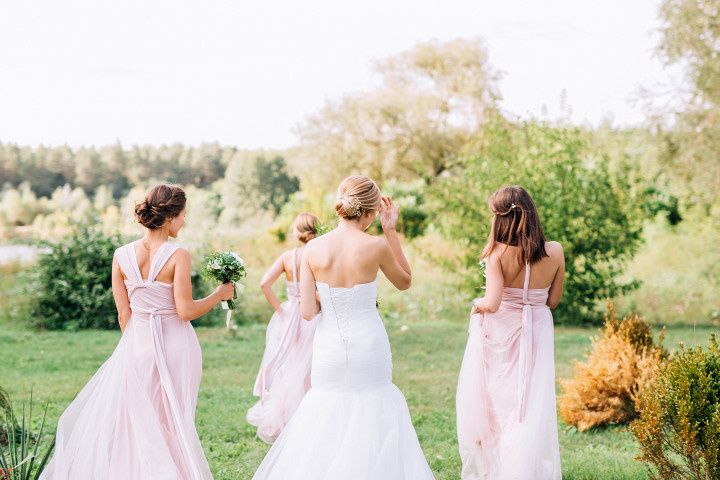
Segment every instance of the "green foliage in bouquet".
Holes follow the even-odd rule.
[[[650,476],[655,479],[672,480],[707,480],[720,478],[720,349],[716,337],[712,334],[708,350],[700,347],[683,349],[661,368],[653,387],[645,390],[638,400],[640,416],[630,427],[641,445],[640,459],[648,464]]]
[[[223,283],[232,282],[234,285],[246,276],[246,267],[243,259],[235,252],[228,251],[226,252],[212,252],[206,256],[201,272],[206,277]],[[235,308],[233,300],[228,300],[227,305],[230,310]],[[235,288],[235,294],[233,299],[237,299],[237,288]]]
[[[122,242],[119,236],[107,236],[101,232],[87,227],[78,227],[71,235],[57,242],[44,242],[43,246],[48,247],[48,252],[40,254],[34,277],[34,288],[30,322],[37,327],[49,329],[64,329],[71,330],[89,328],[100,328],[107,329],[118,328],[117,313],[113,297],[111,281],[112,264],[114,251]]]

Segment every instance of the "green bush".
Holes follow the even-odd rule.
[[[637,288],[637,282],[621,283],[620,278],[626,263],[640,246],[643,218],[642,193],[629,172],[610,172],[605,158],[590,155],[580,130],[556,127],[541,123],[527,123],[517,126],[500,121],[487,127],[479,140],[478,153],[469,157],[432,187],[431,200],[435,214],[434,222],[458,247],[457,263],[450,266],[460,272],[469,297],[477,294],[484,281],[478,267],[478,258],[489,234],[491,214],[488,207],[488,199],[493,192],[503,185],[518,184],[526,188],[536,203],[546,237],[563,243],[566,260],[566,273],[564,297],[554,316],[560,324],[599,323],[603,318],[597,311],[600,301]]]
[[[118,235],[107,236],[90,228],[81,227],[71,235],[56,243],[44,243],[49,249],[48,253],[41,254],[33,273],[34,295],[30,309],[30,323],[40,328],[73,330],[89,328],[114,329],[119,327],[117,320],[117,312],[112,292],[111,277],[113,254],[116,248],[126,242]],[[194,298],[201,298],[212,292],[216,285],[206,280],[194,270],[190,276]],[[193,326],[215,326],[224,323],[224,312],[219,307],[212,310],[202,317],[193,321]]]
[[[41,328],[73,330],[87,328],[97,328],[110,329],[118,327],[117,312],[114,302],[111,281],[112,262],[114,251],[122,242],[119,236],[109,236],[87,227],[78,227],[71,235],[57,242],[43,242],[50,249],[45,253],[40,254],[35,270],[35,285],[31,315],[31,323]]]
[[[641,452],[639,459],[647,463],[652,478],[667,480],[680,479],[707,480],[720,478],[720,348],[713,334],[708,350],[698,348],[683,349],[661,369],[652,388],[645,389],[638,402],[640,417],[630,426],[640,444]]]

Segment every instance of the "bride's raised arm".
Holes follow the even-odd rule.
[[[384,274],[397,289],[401,290],[407,290],[411,285],[412,275],[410,265],[404,254],[396,229],[399,213],[399,206],[395,205],[389,197],[382,196],[382,209],[380,213],[381,223],[386,240],[382,242],[382,250],[380,256],[380,268]]]

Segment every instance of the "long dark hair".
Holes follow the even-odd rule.
[[[545,249],[545,238],[534,201],[530,195],[523,187],[516,185],[510,185],[499,189],[489,198],[489,207],[493,214],[489,237],[482,254],[482,258],[489,256],[498,243],[508,246],[516,246],[519,250],[517,258],[519,264],[534,263],[545,257],[549,256]]]

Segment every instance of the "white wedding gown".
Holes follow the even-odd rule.
[[[313,345],[312,385],[292,418],[267,454],[254,476],[253,480],[421,480],[434,478],[419,444],[404,396],[392,382],[392,361],[388,337],[376,307],[376,281],[347,288],[333,287],[321,282],[316,282],[323,314],[319,318]]]

